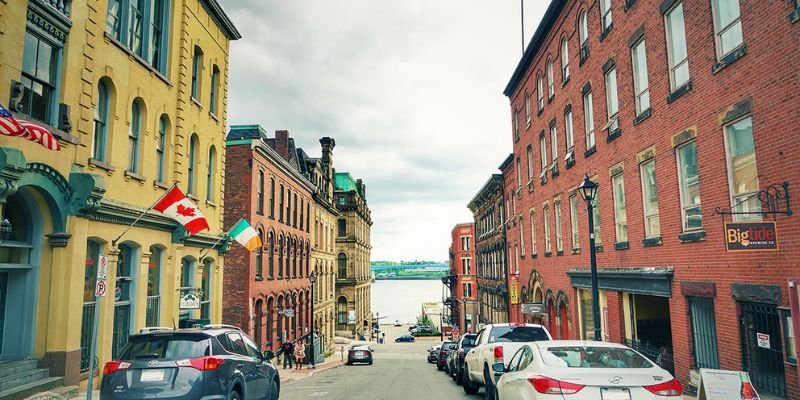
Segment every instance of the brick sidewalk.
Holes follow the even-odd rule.
[[[326,358],[323,363],[317,364],[315,369],[311,369],[305,364],[301,370],[295,369],[282,369],[282,367],[278,368],[280,375],[280,379],[281,383],[302,379],[309,377],[318,372],[338,367],[344,364],[338,351]]]

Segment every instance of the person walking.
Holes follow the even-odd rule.
[[[305,346],[302,339],[300,340],[299,340],[295,348],[294,353],[296,360],[296,368],[300,370],[302,367],[303,362],[305,355]]]
[[[295,347],[291,341],[286,341],[281,345],[281,349],[283,356],[283,369],[286,369],[288,363],[289,369],[293,368],[293,362]]]

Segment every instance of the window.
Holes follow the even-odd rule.
[[[525,255],[524,232],[524,228],[523,219],[524,218],[520,217],[519,230],[519,238],[520,242],[521,256],[524,257]],[[520,257],[516,257],[515,260],[518,261]],[[517,266],[517,272],[518,270],[518,264]],[[516,250],[516,245],[515,248]]]
[[[528,144],[527,151],[527,161],[528,179],[529,185],[533,178],[533,163],[532,146]]]
[[[218,66],[214,65],[212,68],[211,84],[210,91],[210,102],[209,107],[210,113],[216,115],[218,106],[217,102],[219,86],[219,76],[220,72]]]
[[[473,297],[472,296],[472,284],[470,283],[463,283],[463,296],[469,298]]]
[[[554,96],[554,92],[555,88],[554,83],[554,61],[551,59],[549,59],[547,65],[547,69],[548,91],[548,99],[551,100]]]
[[[162,115],[159,121],[158,135],[157,148],[156,147],[157,155],[157,182],[165,182],[166,174],[166,156],[167,134],[167,127],[168,123],[166,115]]]
[[[665,27],[668,56],[668,60],[670,75],[671,90],[674,91],[688,82],[690,77],[689,73],[688,56],[685,33],[684,16],[682,2],[679,2],[665,14]]]
[[[530,101],[531,99],[530,93],[526,91],[525,94],[525,105],[526,125],[530,125],[532,120],[531,107]]]
[[[540,135],[540,164],[542,170],[541,175],[543,178],[546,174],[547,170],[547,153],[546,155],[547,150],[546,141],[544,134]]]
[[[717,344],[717,333],[713,298],[687,297],[687,301],[689,305],[689,314],[691,325],[692,342],[693,346],[694,363],[693,367],[697,369],[704,368],[719,369],[719,356]]]
[[[595,239],[595,246],[602,244],[602,234],[600,218],[599,205],[599,191],[598,191],[592,203],[593,215],[593,220]]]
[[[141,132],[141,122],[142,118],[140,106],[138,100],[135,100],[132,105],[131,112],[131,120],[129,134],[129,156],[128,171],[136,173],[139,173],[139,139]]]
[[[277,255],[278,261],[278,277],[279,279],[283,277],[284,265],[285,244],[285,240],[282,234],[278,240],[278,251]]]
[[[702,229],[703,226],[699,185],[699,179],[696,148],[696,143],[692,141],[677,148],[678,175],[682,209],[683,230],[688,231]]]
[[[568,41],[566,37],[562,39],[561,47],[562,77],[562,82],[566,82],[569,78],[570,73],[569,68],[569,60]]]
[[[570,207],[571,231],[572,246],[573,252],[580,249],[580,239],[578,217],[578,211],[577,194],[572,193],[569,198]]]
[[[191,96],[194,99],[199,99],[199,88],[200,82],[199,82],[203,59],[203,52],[199,47],[195,47],[194,52],[192,68],[192,73]]]
[[[612,11],[611,0],[600,0],[600,8],[602,24],[602,28],[603,32],[607,32],[612,26]]]
[[[518,194],[521,188],[521,175],[520,160],[518,156],[515,161],[515,169],[517,184],[517,192]]]
[[[348,324],[347,305],[347,301],[345,297],[339,297],[337,301],[337,325],[343,326]]]
[[[649,88],[647,70],[646,49],[645,40],[643,38],[631,48],[633,71],[635,100],[636,108],[636,116],[640,115],[650,108],[649,93]]]
[[[168,28],[168,18],[169,2],[164,0],[109,0],[106,19],[106,34],[131,50],[134,54],[148,63],[162,74],[166,74],[166,48],[164,44],[167,40]]]
[[[190,141],[189,151],[188,170],[188,175],[187,190],[189,194],[194,194],[196,191],[196,187],[195,165],[197,161],[198,140],[196,134],[192,134]]]
[[[571,106],[565,114],[565,130],[566,152],[566,159],[568,159],[572,156],[574,148],[573,122],[573,116]]]
[[[340,252],[337,258],[338,274],[338,278],[341,279],[346,279],[347,277],[347,258],[346,254]]]
[[[590,91],[584,94],[583,97],[585,124],[586,145],[587,151],[595,147],[595,137],[593,115],[592,92]]]
[[[148,276],[147,287],[146,320],[146,326],[160,326],[160,320],[159,315],[161,270],[163,261],[163,250],[159,247],[155,246],[151,246],[147,276]]]
[[[587,15],[586,11],[581,11],[579,18],[579,33],[580,47],[583,49],[588,46],[588,26]]]
[[[468,257],[464,257],[461,259],[462,263],[462,273],[465,274],[471,274],[471,265],[470,267],[471,259]]]
[[[656,237],[660,236],[660,227],[657,192],[656,188],[655,159],[650,159],[640,165],[640,170],[642,182],[645,228],[645,234],[647,238]]]
[[[94,111],[94,127],[92,151],[92,158],[99,161],[107,162],[106,151],[108,132],[108,122],[109,94],[106,85],[102,80],[98,84],[98,101]]]
[[[274,178],[270,178],[270,188],[269,209],[269,217],[273,219],[274,219],[275,193],[275,182]]]
[[[216,151],[214,146],[210,147],[208,155],[207,176],[207,183],[206,181],[207,193],[206,199],[209,203],[214,201],[215,183],[214,179],[216,174],[215,172],[216,166]],[[263,194],[263,181],[262,184],[261,189]],[[261,211],[263,212],[263,208]]]
[[[617,92],[616,69],[612,67],[605,75],[606,95],[607,99],[608,131],[609,135],[615,132],[619,127],[618,117],[619,107]]]
[[[734,221],[761,221],[761,203],[758,198],[759,183],[752,129],[752,117],[748,117],[725,126],[725,135],[728,157],[728,175],[731,191],[731,198],[732,208],[734,212],[754,214],[733,214]]]
[[[550,214],[549,206],[543,206],[543,223],[544,227],[545,245],[545,255],[550,255],[551,251],[550,225],[549,227],[550,218],[549,214]]]
[[[347,235],[346,229],[347,223],[346,219],[340,219],[338,220],[337,231],[337,236],[340,237],[346,237]]]
[[[262,279],[263,275],[263,247],[259,246],[256,250],[255,255],[255,278],[258,280]],[[264,236],[263,231],[260,227],[257,232],[258,236],[262,243],[264,242],[263,240]]]
[[[520,136],[519,127],[519,111],[515,108],[513,112],[513,119],[512,121],[514,133],[514,140],[518,140]]]
[[[286,191],[285,216],[285,221],[286,225],[291,225],[291,192],[289,188],[287,187]]]
[[[207,258],[203,261],[201,280],[202,297],[201,298],[201,306],[200,319],[211,319],[211,313],[212,285],[211,283],[212,273],[212,260]]]
[[[304,198],[300,197],[299,215],[300,213],[299,220],[299,229],[302,231],[304,228],[303,223],[304,225],[304,213],[305,203]]]
[[[268,279],[274,279],[274,266],[275,244],[275,240],[274,236],[271,231],[268,235],[268,247],[267,251],[268,261]]]
[[[257,213],[263,215],[264,193],[264,172],[260,170],[258,171],[257,194],[257,200],[256,209]]]
[[[283,222],[284,210],[284,188],[283,184],[281,184],[279,190],[279,208],[278,206],[279,214],[279,222]]]
[[[52,123],[54,119],[54,112],[56,104],[56,93],[58,72],[57,67],[60,60],[60,48],[55,47],[27,30],[25,37],[21,80],[23,85],[22,112],[38,120],[48,123]]]
[[[461,244],[462,250],[466,251],[470,250],[470,237],[468,236],[465,236],[461,237]]]
[[[623,174],[619,174],[612,177],[612,181],[614,201],[614,211],[615,221],[616,243],[628,242],[628,231],[626,211],[626,205]]]
[[[531,239],[531,252],[532,256],[537,254],[536,241],[536,216],[535,212],[532,208],[530,211]]]
[[[298,206],[298,201],[297,194],[293,192],[292,203],[293,207],[292,212],[292,226],[296,228],[297,228]]]
[[[542,111],[543,110],[544,102],[544,96],[543,79],[541,73],[539,73],[537,79],[537,103],[538,111]]]
[[[779,309],[781,317],[783,320],[782,326],[783,330],[784,345],[786,350],[785,361],[792,364],[797,365],[798,360],[797,349],[795,339],[795,332],[793,331],[792,324],[791,311],[787,309]]]
[[[712,0],[712,6],[714,17],[714,24],[718,58],[722,58],[743,44],[743,38],[740,13],[739,0]]]
[[[557,128],[555,122],[554,120],[550,127],[551,150],[552,162],[554,169],[558,160],[559,155],[558,150]]]
[[[559,253],[563,252],[563,240],[562,223],[562,219],[561,206],[560,201],[555,201],[553,206],[554,208],[555,236],[556,234],[556,251]]]

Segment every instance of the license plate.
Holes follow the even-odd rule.
[[[140,379],[141,382],[156,382],[164,380],[164,374],[165,374],[163,369],[147,369],[142,371]]]
[[[358,356],[364,356],[365,354],[366,353],[362,351],[359,351],[355,352],[355,355]]]
[[[631,400],[630,390],[627,388],[620,388],[622,389],[614,388],[601,388],[601,400]]]

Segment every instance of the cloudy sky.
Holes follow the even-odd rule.
[[[228,124],[259,124],[272,134],[277,129],[288,129],[298,145],[313,157],[320,156],[318,138],[325,136],[335,137],[334,165],[338,172],[347,171],[367,184],[367,200],[372,212],[372,260],[447,260],[453,225],[473,220],[467,204],[512,149],[509,100],[501,94],[521,56],[520,0],[489,1],[485,0],[223,0],[223,6],[244,37],[231,45]],[[549,3],[544,0],[526,0],[525,5],[526,44]]]

